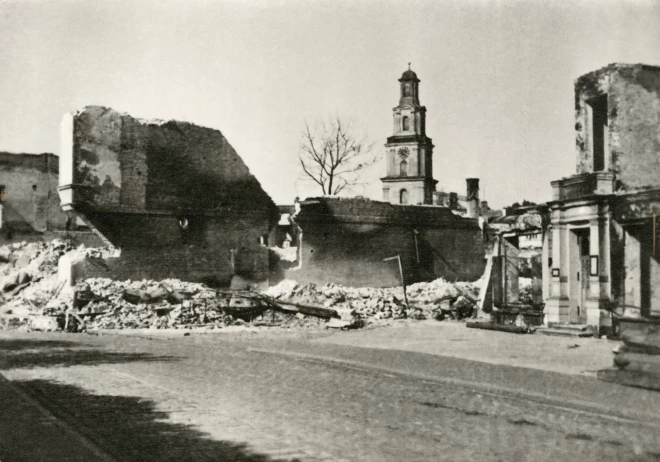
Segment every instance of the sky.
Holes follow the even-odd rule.
[[[392,134],[392,110],[398,103],[398,79],[409,63],[420,79],[420,101],[427,109],[427,133],[434,141],[434,174],[439,190],[465,193],[465,177],[481,178],[481,197],[497,208],[524,199],[544,202],[551,198],[550,181],[575,174],[573,83],[578,76],[614,62],[660,64],[660,1],[428,0],[305,0],[208,1],[182,0],[0,0],[0,151],[58,154],[61,115],[92,105],[101,105],[142,118],[177,119],[221,130],[276,203],[291,204],[295,196],[307,197],[320,194],[311,182],[302,180],[298,161],[303,125],[336,116],[351,121],[357,136],[366,136],[382,160],[363,174],[366,185],[352,193],[380,200],[386,138]]]

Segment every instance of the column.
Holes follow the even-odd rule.
[[[560,223],[561,217],[559,211],[553,211],[551,234],[552,246],[548,250],[552,255],[552,266],[549,271],[549,297],[547,301],[545,310],[547,323],[559,323],[568,321],[568,280],[567,275],[568,267],[568,253],[567,236],[568,230],[564,224]]]
[[[601,243],[602,235],[600,227],[600,219],[595,219],[590,222],[590,234],[589,238],[590,248],[589,252],[590,258],[588,273],[583,276],[589,278],[589,291],[586,303],[587,325],[597,328],[600,326],[600,286],[599,277],[602,265],[601,256]]]

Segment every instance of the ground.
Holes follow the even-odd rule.
[[[601,382],[595,378],[595,370],[611,366],[612,341],[597,339],[568,339],[465,329],[463,324],[422,322],[363,331],[347,332],[264,330],[234,332],[130,331],[78,334],[0,332],[0,461],[124,460],[299,461],[572,460],[660,460],[660,419],[657,415],[660,394]]]

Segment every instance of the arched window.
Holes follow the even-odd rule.
[[[400,204],[407,204],[408,202],[408,193],[406,189],[401,189],[400,192]]]
[[[406,160],[402,160],[400,164],[400,176],[402,177],[406,177],[407,175],[407,169],[408,165]]]
[[[404,115],[402,123],[403,131],[407,131],[410,130],[410,126],[409,119],[406,115],[405,117]]]
[[[411,84],[409,83],[405,83],[403,87],[403,95],[404,97],[408,97],[411,96]]]

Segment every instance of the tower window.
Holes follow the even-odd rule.
[[[406,97],[411,96],[411,84],[409,83],[405,83],[403,87],[403,96]]]
[[[607,93],[588,101],[589,111],[591,118],[591,133],[593,164],[593,171],[601,171],[605,170],[605,161],[609,151],[608,140],[609,136],[608,125],[608,108]]]
[[[408,164],[406,160],[402,160],[400,164],[400,175],[401,177],[405,177],[408,176],[408,168],[407,170]]]
[[[400,204],[407,204],[408,202],[408,193],[406,189],[401,189],[400,192]]]
[[[407,131],[410,130],[410,124],[409,117],[405,116],[404,115],[402,123],[403,131]]]

